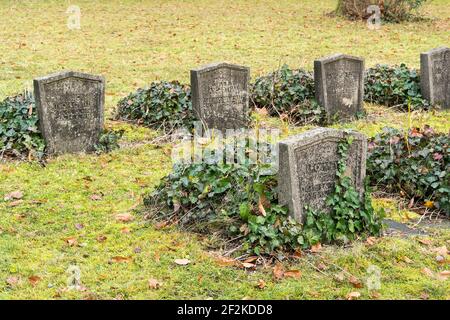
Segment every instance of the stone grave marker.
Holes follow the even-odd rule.
[[[360,58],[342,54],[337,54],[331,56],[319,59],[314,62],[314,72],[316,96],[317,101],[324,107],[329,118],[336,115],[341,119],[346,120],[353,117],[363,110],[364,86],[364,60]]]
[[[431,104],[440,106],[446,109],[450,109],[450,48],[444,47],[440,47],[421,54],[421,90],[422,94]]]
[[[104,77],[69,71],[49,75],[34,80],[34,90],[41,131],[45,140],[48,154],[55,154],[89,152],[94,151],[103,129],[105,82]]]
[[[342,130],[327,128],[317,128],[298,135],[293,136],[279,143],[279,169],[278,173],[279,199],[280,203],[288,206],[290,213],[298,222],[302,222],[303,213],[305,205],[315,210],[328,210],[325,204],[326,197],[333,192],[336,180],[336,174],[339,157],[337,150],[338,144],[346,135],[351,134],[354,138],[349,150],[346,174],[351,177],[356,189],[362,196],[364,191],[364,181],[366,170],[367,139],[363,134],[352,131],[348,133]]]
[[[246,127],[248,124],[249,101],[248,88],[250,69],[247,67],[225,63],[215,63],[201,67],[197,69],[191,70],[191,84],[193,109],[197,117],[206,125],[208,129],[215,129],[223,131],[227,129],[237,129]]]

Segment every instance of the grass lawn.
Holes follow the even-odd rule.
[[[107,299],[246,298],[277,299],[345,299],[350,292],[359,291],[362,298],[405,299],[450,299],[450,282],[437,276],[440,271],[448,270],[448,264],[437,263],[435,248],[450,245],[450,232],[448,228],[429,227],[427,236],[405,238],[397,236],[381,238],[374,244],[357,242],[348,248],[329,246],[314,254],[306,254],[297,260],[285,263],[285,268],[301,270],[302,278],[277,280],[273,278],[271,265],[249,271],[224,265],[208,251],[208,239],[173,229],[158,230],[132,211],[142,202],[142,196],[153,188],[170,169],[170,146],[158,147],[145,142],[159,134],[151,130],[108,120],[107,126],[126,129],[121,149],[105,155],[67,155],[49,160],[45,167],[35,162],[0,162],[0,299]],[[239,0],[233,1],[148,1],[126,0],[95,1],[79,0],[75,3],[81,8],[81,30],[70,30],[66,27],[68,2],[52,0],[18,2],[6,0],[0,3],[0,99],[31,87],[33,78],[63,69],[69,69],[103,75],[107,78],[106,107],[109,117],[120,97],[155,80],[189,80],[189,69],[206,63],[223,60],[250,66],[253,77],[278,69],[281,64],[312,69],[314,59],[332,53],[341,52],[365,57],[368,67],[378,63],[419,65],[419,52],[450,43],[450,0],[433,0],[421,10],[430,20],[399,25],[389,24],[376,31],[369,30],[365,24],[324,16],[336,6],[336,1],[298,0],[270,1]],[[369,118],[334,127],[355,128],[371,136],[387,125],[401,127],[431,125],[443,133],[450,130],[450,112],[415,113],[410,116],[375,105],[366,105]],[[376,295],[364,287],[356,288],[347,279],[352,275],[363,281],[371,274],[366,271],[372,265],[381,269],[381,287]],[[403,209],[395,199],[375,199],[375,205],[384,207],[392,218],[403,221],[418,219],[415,214]],[[68,268],[72,265],[79,266],[85,291],[67,290]],[[283,128],[284,137],[307,129],[287,127],[277,120],[255,115],[258,121]],[[3,196],[18,189],[25,194],[20,201],[3,201]],[[118,221],[117,214],[132,213],[134,220],[126,222]],[[148,287],[149,279],[158,279],[163,284],[156,290]],[[186,266],[175,265],[174,259],[187,258],[192,262]],[[261,279],[267,284],[262,290],[256,286]]]

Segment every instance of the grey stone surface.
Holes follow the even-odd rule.
[[[45,76],[34,80],[34,89],[41,131],[46,142],[48,154],[53,154],[88,152],[94,151],[95,145],[98,141],[103,128],[104,112],[105,79],[102,77],[70,71]]]
[[[191,77],[192,99],[193,109],[198,119],[202,120],[208,129],[216,129],[220,130],[231,129],[239,129],[247,126],[248,122],[249,103],[248,86],[250,70],[247,67],[225,63],[215,63],[191,70]]]
[[[440,47],[421,54],[421,91],[423,96],[434,105],[439,105],[444,108],[449,109],[450,107],[450,48],[444,47]]]
[[[336,115],[341,119],[346,120],[352,118],[359,112],[363,110],[364,86],[364,59],[342,54],[336,54],[331,56],[319,59],[314,61],[314,72],[316,96],[317,101],[324,107],[329,117]]]
[[[302,222],[305,204],[315,210],[328,211],[325,201],[326,197],[331,194],[335,186],[337,166],[339,158],[337,151],[338,143],[347,135],[351,135],[355,138],[349,149],[346,174],[351,178],[356,188],[362,196],[364,191],[364,181],[366,170],[367,139],[363,134],[353,131],[349,132],[328,128],[317,128],[298,135],[293,136],[279,143],[279,168],[278,175],[279,197],[280,203],[289,207],[289,212],[298,222]]]

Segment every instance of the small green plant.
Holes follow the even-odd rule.
[[[370,68],[366,71],[365,84],[365,96],[364,100],[367,102],[375,103],[391,107],[396,107],[403,111],[408,111],[408,104],[410,104],[412,110],[430,109],[429,102],[422,97],[420,89],[420,79],[417,70],[409,69],[404,63],[399,66],[377,65],[376,67]]]
[[[372,206],[368,184],[366,183],[364,195],[362,195],[356,190],[350,177],[345,175],[349,147],[353,141],[350,135],[346,141],[343,141],[338,144],[338,153],[340,157],[336,174],[337,179],[333,193],[327,197],[326,204],[330,209],[329,213],[314,211],[307,207],[303,232],[304,241],[309,244],[314,244],[318,242],[327,243],[339,242],[346,243],[363,234],[372,235],[379,235],[381,231],[382,225],[383,212],[376,212]]]
[[[369,141],[367,169],[372,185],[390,192],[394,192],[420,203],[430,209],[439,210],[450,216],[450,138],[448,134],[437,133],[431,128],[427,126],[423,129],[413,128],[406,132],[393,128],[384,128],[382,132]]]
[[[134,122],[155,129],[159,129],[165,132],[170,132],[177,128],[186,127],[191,128],[194,120],[192,109],[190,90],[190,86],[181,84],[177,81],[169,82],[154,82],[147,88],[138,90],[119,101],[116,112],[116,119]]]
[[[38,117],[33,96],[29,92],[8,98],[0,102],[0,157],[15,157],[22,158],[26,157],[31,158],[42,158],[44,154],[45,144],[40,132],[38,124]]]
[[[320,123],[324,122],[325,116],[324,109],[318,104],[314,98],[315,91],[314,88],[314,79],[312,73],[300,69],[296,70],[290,69],[286,64],[281,69],[264,76],[257,78],[251,86],[251,101],[256,108],[266,108],[270,115],[289,119],[295,124]]]
[[[96,151],[98,154],[103,153],[107,153],[120,148],[119,141],[122,137],[125,131],[123,130],[111,130],[105,129],[99,139],[98,143],[95,147]]]

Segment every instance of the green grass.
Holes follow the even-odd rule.
[[[339,299],[354,291],[359,291],[363,298],[371,298],[367,288],[355,289],[347,280],[340,282],[333,278],[344,269],[364,281],[370,264],[381,268],[380,299],[416,299],[425,295],[437,299],[449,299],[449,282],[426,276],[421,270],[426,267],[436,273],[449,267],[437,264],[432,248],[450,244],[449,229],[430,229],[430,248],[413,238],[386,237],[371,246],[357,241],[351,248],[327,247],[319,254],[310,255],[285,264],[285,268],[302,270],[302,279],[273,280],[270,267],[249,271],[219,265],[207,249],[208,239],[175,230],[158,230],[136,214],[134,221],[125,223],[115,220],[117,214],[130,212],[170,169],[170,146],[158,148],[147,143],[159,134],[151,130],[107,120],[107,126],[126,130],[122,148],[107,155],[69,155],[52,159],[43,167],[37,163],[13,162],[0,163],[0,299],[107,298],[165,299],[186,298]],[[251,66],[253,76],[269,72],[284,64],[311,69],[314,58],[340,51],[365,57],[369,66],[378,63],[405,63],[418,68],[420,52],[448,43],[450,7],[448,0],[434,0],[422,12],[433,20],[423,22],[385,25],[378,31],[369,31],[363,23],[323,16],[334,8],[335,1],[137,1],[80,1],[76,3],[82,10],[81,31],[69,31],[66,26],[67,1],[2,1],[0,5],[0,97],[14,94],[29,86],[34,77],[63,69],[71,69],[105,75],[107,79],[107,111],[110,116],[117,101],[127,93],[158,79],[188,81],[190,68],[213,61],[224,60]],[[368,104],[369,119],[334,126],[357,128],[371,137],[386,124],[405,128],[409,126],[408,115]],[[448,133],[450,112],[413,113],[412,126],[430,125]],[[72,265],[80,266],[85,291],[66,291],[67,268]],[[395,199],[379,199],[375,204],[386,208],[392,218],[403,221],[413,214],[400,210]],[[278,120],[254,115],[261,124],[282,127],[284,136],[307,130],[285,126]],[[2,200],[4,195],[17,190],[25,192],[22,202],[12,204]],[[159,290],[150,289],[147,283],[152,277],[164,282]],[[183,267],[173,263],[176,258],[190,258],[191,264]],[[312,267],[321,261],[328,268],[320,272]],[[259,278],[266,282],[266,289],[255,288]],[[127,257],[129,262],[112,262],[113,257]],[[33,275],[40,279],[34,286],[29,280]],[[67,238],[76,239],[77,245],[69,246]],[[101,195],[101,200],[91,200],[92,195]],[[19,280],[9,285],[12,276]],[[107,238],[102,242],[97,240],[100,235]],[[130,229],[130,233],[122,233],[124,227]]]

